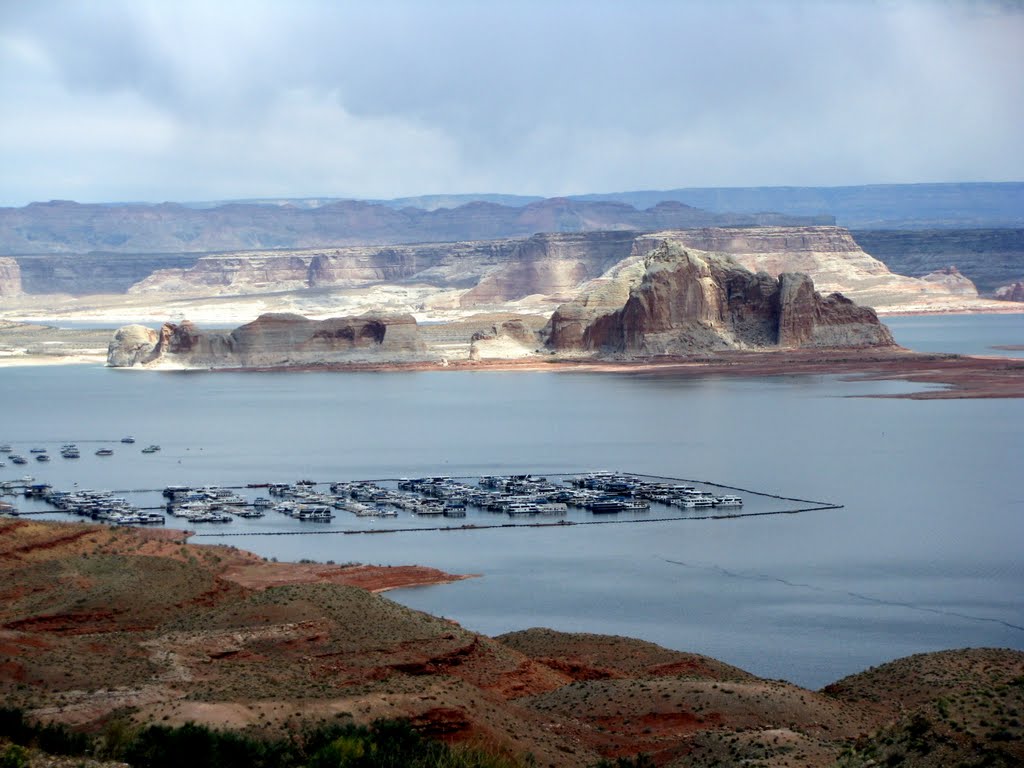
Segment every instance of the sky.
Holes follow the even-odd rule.
[[[149,201],[321,196],[385,198],[425,194],[494,192],[545,195],[711,186],[830,186],[875,183],[1024,180],[1024,2],[755,0],[636,0],[458,1],[218,0],[0,0],[0,205],[17,206],[40,200]]]

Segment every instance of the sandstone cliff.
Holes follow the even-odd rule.
[[[962,282],[911,278],[891,273],[886,265],[865,253],[844,229],[826,226],[677,229],[646,235],[625,231],[538,234],[527,238],[379,246],[365,245],[295,250],[255,250],[193,256],[58,255],[19,258],[28,293],[36,293],[48,286],[73,294],[124,289],[130,276],[142,276],[127,292],[143,301],[172,295],[176,298],[276,294],[280,298],[268,299],[265,310],[296,311],[306,314],[330,312],[329,306],[318,307],[314,297],[328,291],[359,291],[359,300],[344,305],[347,315],[373,308],[379,311],[418,311],[442,306],[449,311],[547,311],[586,292],[587,283],[638,251],[645,252],[664,239],[690,249],[727,253],[751,270],[775,275],[796,270],[811,275],[820,291],[839,291],[859,302],[886,311],[941,310],[983,308]],[[409,298],[405,303],[373,300],[372,292],[395,287]],[[300,303],[286,300],[290,292]]]
[[[382,246],[349,246],[336,248],[281,251],[248,251],[200,256],[190,267],[157,270],[131,287],[129,294],[182,292],[192,295],[226,295],[341,287],[348,288],[414,280],[446,287],[459,286],[467,288],[475,285],[482,275],[501,266],[522,241],[516,240],[496,240],[429,244]]]
[[[939,281],[929,281],[892,273],[886,264],[864,252],[846,228],[823,227],[803,227],[711,228],[660,232],[641,238],[651,245],[666,239],[688,249],[727,254],[744,267],[755,272],[763,271],[776,277],[785,272],[801,272],[811,276],[819,290],[826,293],[840,292],[859,303],[881,310],[897,311],[964,308],[964,300],[973,297],[963,292],[963,285]]]
[[[186,320],[179,324],[166,323],[157,331],[140,326],[127,326],[117,330],[108,350],[108,365],[112,367],[151,366],[190,368],[221,368],[302,366],[332,363],[411,361],[427,359],[426,348],[419,336],[415,319],[409,315],[367,315],[314,321],[294,314],[267,314],[230,332],[203,332]]]
[[[22,295],[22,283],[20,269],[18,263],[13,258],[5,257],[0,257],[0,297],[9,297]]]
[[[558,307],[547,328],[549,346],[556,351],[583,351],[637,356],[676,355],[717,350],[774,347],[862,347],[894,345],[891,335],[871,309],[858,306],[838,293],[822,298],[807,275],[786,273],[776,278],[764,272],[752,273],[725,256],[688,250],[666,240],[655,247],[643,261],[642,279],[629,290],[628,300],[612,312],[594,311],[582,301]]]
[[[569,300],[583,283],[601,275],[616,263],[629,256],[636,236],[636,232],[594,232],[583,234],[540,234],[516,243],[498,264],[483,274],[476,286],[462,295],[460,302],[462,307],[492,306],[534,295],[541,295],[557,301]]]
[[[187,268],[159,269],[130,288],[130,294],[179,292],[191,295],[226,295],[303,290],[309,288],[356,288],[384,283],[415,282],[465,290],[458,303],[465,308],[498,305],[533,295],[552,297],[554,301],[566,301],[583,282],[600,275],[631,252],[636,232],[596,232],[579,234],[542,234],[523,239],[385,246],[359,246],[279,252],[253,251],[202,256]]]

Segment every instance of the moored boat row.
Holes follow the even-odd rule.
[[[142,519],[130,516],[139,511],[124,500],[102,499],[115,514],[111,521],[137,524],[161,522],[163,513],[198,523],[226,523],[239,518],[261,518],[269,509],[302,521],[331,522],[340,510],[359,518],[394,518],[405,512],[414,517],[459,519],[492,511],[512,518],[566,516],[571,509],[586,510],[597,516],[647,513],[654,504],[662,505],[657,520],[665,517],[665,506],[697,511],[743,507],[743,498],[734,494],[717,495],[695,485],[609,472],[594,472],[570,477],[552,479],[534,475],[489,475],[476,480],[438,476],[385,481],[348,481],[329,483],[301,480],[294,483],[253,483],[235,488],[211,486],[167,486],[162,490],[165,499],[159,513]],[[53,493],[47,485],[31,484],[28,477],[22,486],[26,497],[62,499],[67,495]],[[96,506],[74,505],[92,517]],[[259,488],[267,494],[253,499],[247,490]],[[78,451],[72,444],[62,446],[62,454]],[[131,493],[151,493],[142,489]]]

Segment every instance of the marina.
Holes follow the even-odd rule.
[[[840,504],[781,496],[709,482],[660,477],[622,471],[589,471],[576,473],[517,474],[451,477],[440,475],[369,480],[317,481],[306,479],[290,483],[249,483],[244,486],[200,486],[170,485],[160,488],[111,491],[77,489],[65,490],[29,476],[0,482],[0,494],[25,499],[24,509],[7,508],[4,514],[85,518],[114,525],[166,525],[183,528],[217,523],[217,535],[282,535],[298,533],[369,533],[438,530],[473,530],[530,526],[656,522],[746,517],[839,509]],[[299,522],[298,528],[260,525],[267,516]],[[65,443],[61,455],[77,448]]]

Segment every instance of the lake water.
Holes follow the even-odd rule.
[[[920,352],[946,352],[971,355],[1002,356],[1018,358],[1024,357],[1024,350],[1001,350],[993,348],[999,346],[1024,346],[1024,314],[1016,313],[997,315],[943,315],[882,317],[883,321],[890,327],[897,343]]]
[[[350,536],[337,535],[206,537],[276,557],[397,564],[418,563],[481,577],[456,584],[392,592],[391,598],[490,634],[533,626],[628,635],[720,658],[758,674],[816,687],[874,664],[917,652],[964,646],[1024,647],[1024,487],[1021,483],[1023,400],[917,401],[858,397],[913,390],[901,382],[852,382],[829,376],[697,379],[560,373],[145,373],[80,366],[0,369],[0,439],[21,451],[76,440],[84,450],[81,460],[0,469],[0,479],[30,473],[59,487],[154,488],[176,483],[234,485],[254,482],[613,469],[699,479],[845,505],[840,510],[733,520],[680,519],[663,523]],[[951,344],[1020,344],[1024,316],[987,316],[962,331],[961,318],[900,319],[892,325],[899,341],[915,347],[914,335],[935,336],[949,320]],[[231,530],[312,530],[272,513],[262,521],[237,521]],[[114,457],[95,457],[91,440],[114,441]],[[160,453],[144,457],[137,450],[150,442],[162,445]],[[139,439],[131,449],[115,442],[127,433]],[[355,524],[340,512],[335,531]]]

